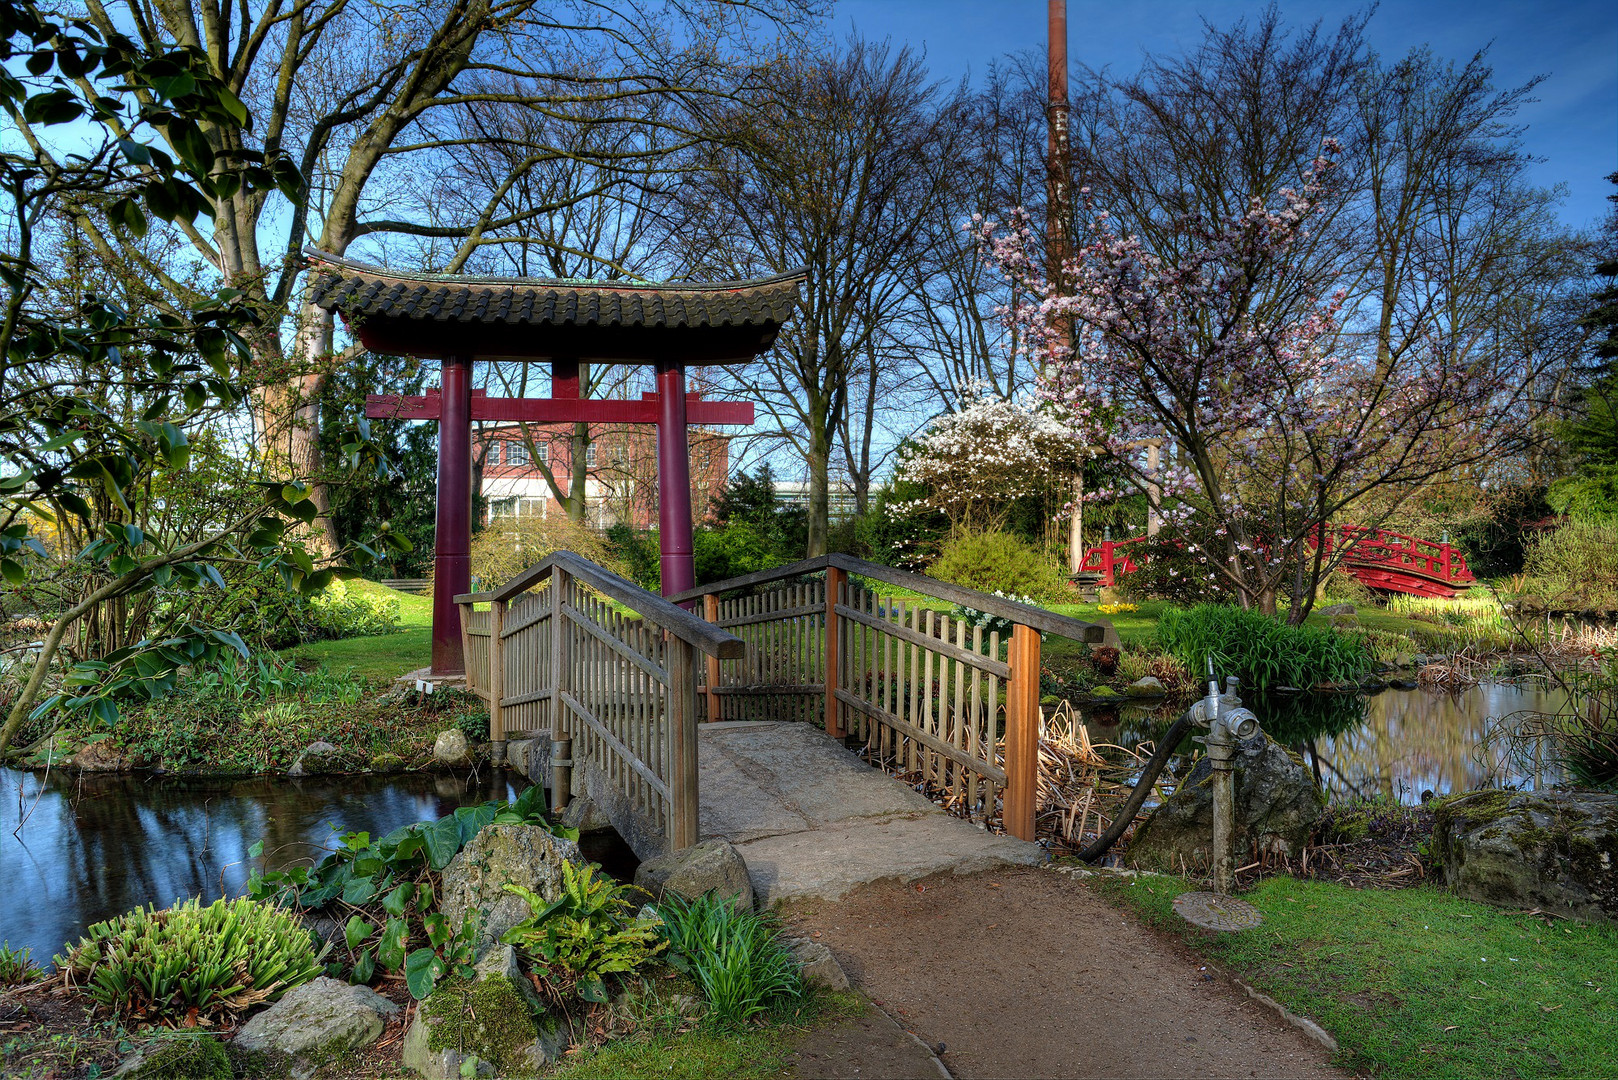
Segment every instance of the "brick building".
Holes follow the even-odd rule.
[[[479,464],[480,492],[486,508],[484,520],[513,515],[547,515],[563,513],[543,473],[547,467],[564,492],[570,486],[573,424],[529,424],[487,427],[477,434],[473,460]],[[586,451],[586,524],[602,529],[621,522],[637,529],[655,529],[658,522],[656,428],[649,425],[592,425]],[[694,426],[689,433],[692,510],[699,521],[706,516],[712,499],[720,493],[728,476],[728,435]]]

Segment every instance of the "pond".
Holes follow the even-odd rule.
[[[1453,695],[1419,690],[1387,690],[1372,694],[1306,694],[1249,701],[1261,724],[1276,739],[1300,751],[1312,764],[1317,760],[1320,780],[1333,798],[1380,796],[1409,804],[1417,803],[1426,790],[1438,795],[1485,786],[1542,787],[1561,781],[1561,774],[1548,764],[1535,775],[1520,772],[1498,752],[1484,753],[1481,740],[1490,722],[1519,711],[1555,711],[1564,701],[1563,692],[1534,683],[1481,683]],[[1161,734],[1185,704],[1082,710],[1094,740],[1126,745]]]
[[[0,768],[0,939],[14,948],[32,948],[34,961],[46,966],[67,940],[76,940],[87,925],[144,904],[200,895],[206,900],[240,893],[252,868],[248,849],[262,839],[268,869],[315,861],[345,832],[368,831],[375,837],[414,822],[438,818],[463,805],[513,797],[527,782],[503,771],[466,776],[418,773],[384,777],[328,777],[192,780],[150,775],[40,774]]]

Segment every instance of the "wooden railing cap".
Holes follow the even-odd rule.
[[[742,640],[693,614],[571,551],[557,551],[520,573],[492,592],[464,594],[456,597],[457,603],[505,601],[523,593],[561,570],[606,596],[625,605],[647,621],[662,628],[706,654],[723,659],[738,659],[745,655],[746,646]]]
[[[929,596],[979,610],[1040,631],[1083,642],[1101,642],[1105,629],[1099,624],[1087,622],[962,586],[838,553],[834,553],[697,587],[668,598],[676,603],[704,596],[805,575],[835,567],[852,574],[898,586]]]

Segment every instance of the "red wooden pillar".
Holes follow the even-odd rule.
[[[658,402],[658,492],[662,594],[668,596],[695,587],[693,553],[689,454],[684,363],[676,360],[659,360],[656,364]]]
[[[443,359],[441,374],[442,411],[437,432],[439,440],[433,588],[433,635],[431,673],[435,675],[462,674],[465,669],[461,633],[461,612],[453,597],[470,590],[469,557],[471,506],[471,356],[454,356]]]

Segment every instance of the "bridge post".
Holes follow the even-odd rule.
[[[1010,676],[1007,685],[1007,715],[1005,737],[1005,766],[1007,784],[1003,800],[1003,824],[1007,833],[1026,841],[1035,841],[1036,796],[1038,773],[1040,715],[1039,694],[1040,635],[1036,629],[1015,623],[1009,650]]]
[[[842,720],[843,707],[835,692],[841,687],[842,653],[841,619],[836,609],[847,578],[846,571],[838,567],[827,566],[825,582],[825,635],[824,652],[825,666],[824,689],[825,707],[824,722],[827,735],[836,740],[845,736]]]
[[[719,657],[710,655],[706,659],[706,699],[707,709],[706,718],[709,723],[721,720],[720,696],[716,693],[721,677]],[[717,625],[719,618],[719,601],[715,594],[710,593],[703,597],[704,607],[704,618],[709,622]]]
[[[504,648],[502,637],[507,606],[507,601],[495,599],[491,604],[490,621],[489,700],[490,720],[491,762],[496,765],[504,764],[507,750],[503,700],[505,684],[504,669]]]
[[[568,734],[566,705],[561,695],[571,689],[571,626],[563,608],[569,601],[571,575],[558,568],[553,568],[551,577],[550,706],[552,753],[552,809],[564,809],[571,799],[572,763],[571,741]]]
[[[669,780],[671,811],[669,826],[669,845],[672,852],[695,845],[699,838],[699,794],[695,665],[696,651],[689,641],[668,632],[666,653],[668,680],[668,728],[670,764]]]

